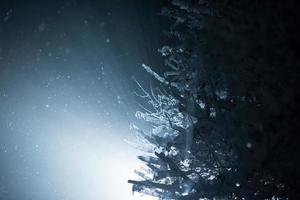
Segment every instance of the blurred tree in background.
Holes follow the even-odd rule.
[[[299,199],[297,188],[299,184],[298,134],[300,129],[299,110],[298,103],[300,99],[299,80],[300,51],[297,51],[300,44],[299,37],[300,20],[297,8],[292,1],[279,2],[270,0],[260,1],[238,1],[222,0],[218,1],[198,0],[173,0],[170,6],[162,9],[162,14],[173,22],[166,34],[177,43],[164,46],[159,50],[165,59],[165,64],[168,68],[164,74],[159,74],[152,68],[143,63],[143,68],[160,83],[160,87],[146,90],[137,82],[140,88],[139,96],[149,105],[136,113],[137,117],[149,123],[152,127],[150,131],[144,131],[132,124],[142,148],[146,154],[138,158],[145,163],[146,168],[136,172],[142,180],[128,180],[133,186],[133,191],[148,194],[163,199],[180,199],[185,200],[208,199]]]

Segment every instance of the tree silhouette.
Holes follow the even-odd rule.
[[[299,80],[299,51],[298,28],[300,20],[295,6],[292,1],[283,3],[272,1],[210,1],[206,0],[194,1],[173,0],[170,6],[162,9],[162,13],[173,22],[166,34],[175,40],[175,45],[166,45],[159,50],[165,59],[165,64],[168,68],[162,76],[145,64],[141,66],[160,83],[160,87],[146,90],[137,82],[143,94],[139,94],[151,108],[137,112],[137,117],[149,123],[153,129],[144,131],[133,125],[142,147],[147,154],[138,158],[148,167],[136,173],[142,178],[136,181],[130,180],[134,192],[139,192],[165,199],[180,199],[184,200],[207,199],[271,199],[284,198],[297,199],[297,185],[299,185],[299,159],[297,159],[299,123],[299,107],[297,103],[300,99],[299,91],[297,87]]]

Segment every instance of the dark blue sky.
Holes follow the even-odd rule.
[[[137,152],[125,143],[124,139],[131,139],[133,134],[129,129],[129,124],[134,121],[134,113],[137,109],[137,99],[132,94],[136,88],[131,76],[135,77],[147,86],[151,79],[140,67],[142,63],[155,66],[162,66],[162,61],[157,49],[167,42],[161,31],[167,26],[164,18],[158,15],[163,1],[73,1],[13,1],[1,1],[0,6],[0,199],[18,199],[27,200],[43,199],[100,200],[132,199],[130,187],[126,182],[138,164],[135,157]]]

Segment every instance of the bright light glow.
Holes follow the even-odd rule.
[[[124,139],[130,135],[128,124],[124,125],[120,122],[115,124],[113,120],[108,121],[102,115],[103,113],[98,114],[92,106],[86,106],[82,107],[80,103],[74,100],[73,104],[68,104],[68,112],[57,112],[57,108],[65,108],[65,104],[66,100],[62,99],[60,103],[55,104],[39,103],[47,113],[37,111],[33,118],[31,106],[20,106],[18,115],[26,117],[31,116],[30,120],[26,121],[26,126],[29,127],[25,133],[27,138],[21,143],[28,148],[26,150],[23,146],[17,147],[19,151],[23,150],[28,162],[26,167],[20,166],[20,170],[24,170],[23,181],[19,184],[22,186],[26,185],[20,193],[26,198],[46,199],[75,200],[153,200],[157,199],[147,195],[133,194],[131,189],[132,185],[127,182],[130,179],[138,180],[138,176],[134,174],[134,170],[139,168],[142,164],[137,158],[141,153],[125,142]]]
[[[63,134],[63,137],[59,138],[60,147],[55,154],[60,156],[50,163],[56,163],[51,167],[56,167],[55,174],[56,177],[60,177],[59,184],[60,184],[66,199],[79,200],[85,199],[94,200],[150,200],[158,199],[147,195],[142,195],[135,193],[133,197],[131,187],[132,185],[127,183],[128,179],[136,179],[137,175],[134,174],[133,170],[138,169],[141,164],[137,159],[134,150],[124,142],[124,144],[119,143],[110,138],[111,133],[103,131],[99,135],[99,130],[77,130],[77,134]],[[103,137],[103,135],[108,135],[108,137]]]

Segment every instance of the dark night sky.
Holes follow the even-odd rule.
[[[102,1],[23,1],[19,1],[1,1],[0,6],[0,199],[45,199],[100,200],[132,199],[130,187],[126,182],[132,175],[132,171],[137,168],[136,151],[123,140],[131,139],[133,134],[129,129],[129,124],[134,121],[134,113],[137,109],[137,99],[132,94],[135,89],[132,75],[147,85],[151,78],[139,67],[143,63],[160,67],[162,61],[157,51],[165,42],[166,38],[162,35],[162,29],[167,27],[164,18],[158,15],[162,1]]]

